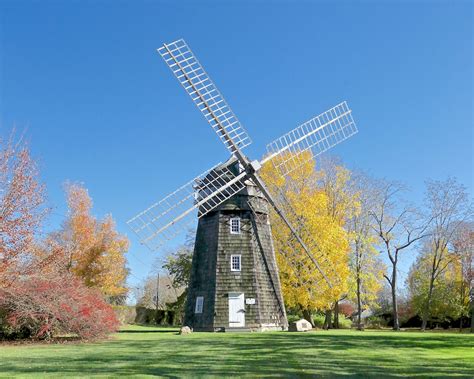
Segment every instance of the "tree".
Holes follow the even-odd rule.
[[[346,231],[350,242],[351,233],[347,226],[350,220],[360,214],[361,208],[360,200],[361,192],[353,190],[352,180],[352,173],[347,169],[341,165],[337,159],[331,157],[321,160],[320,177],[321,187],[328,198],[327,207],[327,214],[339,225]],[[346,277],[345,283],[346,290],[334,303],[334,317],[333,328],[339,328],[339,303],[348,297],[348,282]],[[329,327],[331,323],[331,313],[329,309],[326,314],[327,318],[326,323]],[[350,257],[346,263],[350,263]]]
[[[66,190],[69,212],[68,217],[60,231],[53,236],[66,253],[65,270],[73,273],[78,277],[82,279],[86,286],[98,288],[107,298],[113,298],[125,294],[127,290],[125,284],[127,273],[125,253],[127,252],[129,243],[127,238],[116,231],[114,222],[110,214],[102,220],[98,220],[91,215],[92,201],[87,190],[80,184],[67,184]]]
[[[378,236],[390,262],[390,272],[383,275],[391,287],[392,305],[392,310],[394,322],[393,329],[400,330],[397,297],[397,286],[398,282],[397,272],[400,254],[404,250],[418,241],[427,236],[427,230],[432,220],[420,221],[418,213],[415,209],[405,206],[401,208],[397,206],[401,201],[400,194],[404,187],[399,184],[390,182],[381,182],[378,187],[377,204],[375,210],[371,211],[371,215],[375,224],[374,229]]]
[[[13,133],[8,141],[0,139],[0,286],[6,286],[19,277],[20,273],[27,269],[30,255],[36,234],[46,213],[44,206],[44,199],[45,187],[39,181],[39,174],[37,165],[32,158],[28,147],[21,139],[15,142]]]
[[[176,288],[173,283],[173,278],[168,275],[157,273],[149,275],[141,286],[142,289],[139,297],[137,300],[137,306],[140,306],[155,310],[166,309],[168,305],[176,302],[183,291],[183,287]]]
[[[462,223],[458,229],[454,238],[453,244],[453,252],[454,258],[459,266],[459,299],[461,311],[461,316],[465,316],[471,313],[471,333],[474,332],[474,223]],[[463,329],[461,324],[459,329]],[[462,324],[462,317],[461,317],[460,321]]]
[[[192,264],[192,257],[193,251],[191,246],[183,245],[177,249],[174,253],[169,254],[166,258],[163,267],[167,270],[169,274],[172,278],[173,285],[175,288],[188,287],[189,283]]]
[[[427,321],[430,316],[432,299],[438,276],[440,276],[450,263],[452,256],[449,252],[449,246],[453,241],[459,228],[463,225],[463,223],[472,219],[473,211],[473,207],[469,202],[469,198],[465,187],[457,182],[454,178],[449,178],[444,181],[427,181],[426,188],[427,217],[432,221],[430,231],[430,253],[431,264],[429,274],[429,281],[428,292],[422,314],[422,330],[426,329]]]
[[[430,319],[437,319],[442,321],[449,318],[454,319],[459,318],[462,313],[459,300],[459,265],[454,259],[447,259],[443,269],[438,271],[433,284],[431,275],[432,269],[433,255],[436,254],[433,247],[432,241],[427,240],[421,252],[411,267],[408,275],[407,282],[411,305],[415,313],[423,317],[426,313],[426,307],[430,297]],[[430,291],[435,285],[436,291]],[[426,328],[427,323],[422,326]]]
[[[192,234],[188,233],[187,241],[184,245],[180,247],[175,252],[168,254],[162,267],[166,269],[171,279],[171,284],[176,296],[176,299],[171,306],[177,312],[182,322],[184,311],[184,307],[187,296],[191,272],[194,243],[194,239],[192,238]]]
[[[332,283],[332,287],[327,284],[306,253],[294,239],[283,221],[272,211],[271,216],[273,237],[283,293],[287,306],[301,310],[305,318],[312,323],[311,311],[316,309],[329,310],[347,291],[348,261],[349,243],[344,224],[350,209],[354,208],[353,200],[348,200],[345,188],[351,174],[343,167],[334,167],[333,171],[325,170],[315,171],[314,160],[302,158],[306,163],[286,177],[281,176],[272,164],[266,164],[261,171],[265,183],[278,201],[291,223],[296,226],[303,240],[319,263],[323,272],[328,273],[329,279]]]
[[[103,301],[103,296],[95,289],[87,288],[79,278],[64,269],[67,263],[63,247],[50,237],[36,243],[30,243],[27,256],[21,257],[26,258],[27,264],[17,268],[15,272],[19,280],[10,282],[8,286],[0,286],[0,311],[1,315],[0,332],[3,338],[33,338],[48,339],[53,337],[57,334],[73,334],[83,339],[92,339],[102,337],[108,333],[117,329],[118,325],[113,309]]]
[[[363,309],[375,303],[378,293],[382,287],[383,273],[387,269],[379,257],[379,253],[376,248],[377,237],[373,230],[375,226],[371,214],[376,208],[376,200],[375,185],[373,180],[361,173],[353,177],[352,183],[354,192],[358,194],[358,198],[360,205],[360,211],[353,214],[348,223],[352,251],[350,259],[349,296],[357,305],[357,326],[358,330],[362,330],[362,326],[361,317]]]
[[[51,235],[43,240],[37,241],[41,223],[47,211],[44,205],[44,197],[45,187],[39,183],[39,175],[37,166],[30,156],[29,149],[22,141],[14,142],[13,135],[8,142],[0,141],[0,334],[2,338],[21,338],[25,337],[50,338],[56,333],[75,334],[81,338],[96,338],[116,329],[117,322],[112,308],[104,302],[102,295],[95,289],[87,288],[83,281],[74,276],[63,244]],[[120,245],[119,240],[111,235],[112,224],[108,222],[100,226],[104,240],[111,236],[108,251],[113,251],[113,244]],[[118,260],[111,254],[100,254],[106,256],[99,261],[104,267],[107,259]],[[81,237],[86,241],[89,236],[87,228]],[[65,267],[71,268],[70,273]]]

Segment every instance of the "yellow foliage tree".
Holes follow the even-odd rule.
[[[129,245],[128,239],[115,230],[115,224],[111,216],[106,216],[104,220],[97,220],[91,213],[92,201],[86,188],[77,184],[68,184],[66,188],[67,200],[69,211],[68,218],[57,238],[66,252],[66,268],[82,279],[87,286],[99,288],[105,296],[112,298],[123,295],[127,292],[125,285],[127,273],[125,254]]]
[[[444,257],[442,263],[444,268],[438,271],[434,281],[434,287],[431,281],[431,275],[433,264],[433,256],[438,253],[432,241],[427,241],[418,257],[411,267],[408,275],[407,282],[411,305],[416,313],[421,316],[426,312],[428,300],[430,301],[430,316],[428,321],[433,318],[440,320],[451,318],[456,319],[464,317],[468,315],[469,303],[469,296],[464,296],[463,289],[465,284],[462,277],[462,265],[456,254],[445,248]],[[431,293],[429,291],[434,288]]]
[[[363,174],[359,174],[352,177],[352,188],[353,192],[358,198],[360,208],[358,212],[354,213],[348,222],[352,251],[350,255],[350,266],[349,289],[348,298],[354,302],[357,306],[357,326],[360,331],[363,327],[361,315],[363,310],[367,307],[374,305],[378,294],[382,287],[383,277],[386,269],[385,265],[380,258],[380,253],[376,248],[378,240],[374,230],[376,226],[371,215],[377,204],[377,197],[375,183],[370,178]]]
[[[287,306],[307,311],[318,309],[328,309],[347,292],[347,281],[349,274],[348,255],[350,250],[348,234],[344,227],[346,220],[352,213],[357,211],[357,201],[346,188],[350,175],[349,171],[339,166],[332,172],[325,170],[316,171],[314,161],[302,156],[310,153],[304,152],[297,158],[306,163],[286,177],[281,176],[272,163],[267,163],[262,169],[261,174],[266,184],[275,197],[281,199],[280,203],[289,219],[299,230],[303,240],[317,260],[322,270],[331,282],[331,286],[328,285],[305,252],[293,238],[282,220],[275,214],[271,213],[272,231],[283,293]],[[286,156],[279,159],[292,159]]]

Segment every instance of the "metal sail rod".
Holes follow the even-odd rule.
[[[280,216],[304,250],[307,255],[328,284],[329,287],[332,288],[332,284],[324,273],[316,260],[311,253],[306,245],[292,225],[282,210],[278,206],[269,192],[264,183],[256,173],[249,174],[252,179],[277,213]]]
[[[261,162],[262,165],[275,157],[288,150],[302,141],[315,134],[319,131],[326,127],[327,125],[331,124],[345,116],[351,113],[351,111],[346,111],[346,112],[333,119],[329,121],[305,135],[293,141],[289,144],[277,152],[274,153],[263,158]]]
[[[227,131],[222,124],[220,120],[216,115],[206,100],[202,95],[189,76],[188,74],[183,68],[179,61],[176,59],[168,45],[164,44],[165,49],[166,49],[179,68],[182,72],[184,76],[188,81],[195,92],[203,104],[205,105],[213,119],[216,123],[219,129],[227,143],[231,146],[233,151],[235,155],[241,163],[245,166],[249,163],[233,140],[229,135]]]
[[[271,161],[280,174],[284,177],[305,163],[357,133],[357,128],[352,117],[352,112],[348,106],[346,101],[343,102],[300,125],[267,145],[267,153],[261,164]]]
[[[197,203],[196,203],[194,207],[190,208],[179,216],[153,233],[147,238],[142,242],[145,243],[152,239],[157,235],[170,226],[176,223],[186,216],[195,209],[200,207],[203,203],[204,204],[212,198],[217,194],[222,192],[232,185],[238,182],[248,174],[244,172],[239,175],[214,192],[209,195]]]

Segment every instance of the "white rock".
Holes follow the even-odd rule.
[[[192,329],[191,328],[187,326],[182,326],[184,327],[181,327],[179,334],[182,335],[190,334],[192,333]]]
[[[312,330],[312,326],[311,325],[308,321],[304,319],[301,319],[294,322],[290,323],[288,330],[290,331],[297,332],[302,332]]]

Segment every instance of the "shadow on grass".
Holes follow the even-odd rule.
[[[174,334],[178,334],[179,330],[175,329],[165,329],[161,330],[157,329],[159,330],[122,330],[118,331],[118,333],[129,334],[134,334],[153,333],[163,333]]]
[[[187,336],[176,336],[171,330],[124,330],[124,339],[100,344],[77,346],[72,350],[56,351],[50,356],[30,354],[26,365],[22,356],[14,360],[2,359],[0,370],[7,375],[20,375],[42,373],[55,376],[78,375],[158,375],[172,378],[206,376],[227,377],[231,376],[324,377],[350,378],[355,377],[417,377],[422,378],[457,377],[474,378],[474,361],[469,361],[469,350],[472,356],[474,339],[470,336],[449,335],[377,334],[332,334],[321,332],[300,334],[280,333],[254,333],[235,335],[197,333]]]

